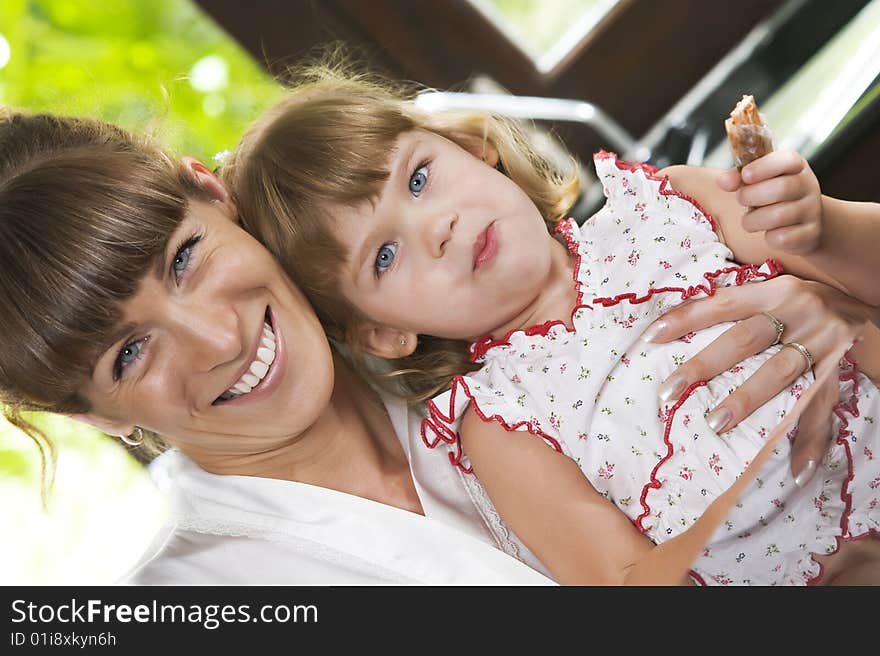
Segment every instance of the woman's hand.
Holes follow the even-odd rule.
[[[816,366],[830,357],[836,360],[860,338],[867,325],[876,315],[877,309],[862,303],[824,284],[784,275],[767,281],[718,289],[713,296],[686,303],[665,314],[647,329],[642,339],[654,343],[668,342],[690,332],[726,321],[739,322],[680,367],[660,385],[660,398],[666,402],[676,399],[692,382],[709,379],[774,344],[778,333],[771,316],[783,324],[782,343],[798,342],[807,348]],[[706,417],[718,433],[729,430],[790,384],[808,368],[805,356],[796,348],[782,348]],[[813,401],[800,418],[797,436],[792,449],[792,472],[797,484],[802,486],[809,480],[827,449],[831,438],[832,407],[838,402],[838,384],[836,376],[824,383]]]
[[[725,191],[736,192],[738,202],[748,209],[742,218],[742,227],[747,232],[763,232],[766,243],[771,248],[798,255],[805,255],[819,249],[823,226],[823,205],[819,182],[806,160],[795,151],[783,150],[773,152],[752,162],[739,171],[733,169],[718,175],[717,184]]]

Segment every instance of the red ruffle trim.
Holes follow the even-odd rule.
[[[755,265],[745,265],[723,269],[703,275],[709,283],[708,287],[701,285],[686,287],[665,287],[657,289],[649,289],[645,296],[637,297],[635,293],[622,294],[612,298],[596,298],[592,303],[599,303],[607,307],[626,299],[633,303],[640,303],[646,301],[655,293],[676,291],[682,293],[682,301],[701,291],[711,296],[715,291],[714,278],[724,273],[737,272],[736,284],[740,285],[748,279],[760,276],[769,279],[783,272],[781,266],[771,258],[765,262],[770,267],[771,274],[760,273]],[[594,160],[613,159],[615,164],[619,169],[633,172],[640,171],[649,179],[660,183],[659,193],[668,196],[676,196],[692,204],[706,219],[713,230],[717,232],[715,221],[693,198],[669,188],[669,176],[657,177],[657,168],[647,164],[633,163],[618,159],[616,154],[601,150],[594,155]],[[527,336],[541,335],[545,337],[553,326],[566,324],[559,319],[522,329],[512,329],[499,339],[486,336],[474,342],[470,347],[470,361],[475,362],[494,347],[509,345],[510,336],[520,332]],[[581,309],[592,310],[591,305],[583,303],[583,291],[578,279],[582,258],[579,248],[571,233],[574,219],[568,219],[557,223],[553,233],[562,236],[571,254],[575,256],[575,264],[573,270],[573,279],[577,293],[576,305],[571,312],[570,323],[573,323],[574,314]],[[568,332],[572,332],[566,325]]]
[[[657,476],[660,469],[672,456],[675,451],[674,446],[669,438],[676,412],[689,397],[696,388],[707,385],[706,381],[696,381],[686,388],[676,403],[665,415],[665,423],[663,441],[667,448],[667,452],[657,463],[651,473],[649,481],[644,487],[640,496],[640,501],[643,511],[633,522],[638,529],[643,533],[647,530],[643,525],[643,521],[652,513],[646,497],[651,489],[659,489],[662,485]]]
[[[833,411],[840,421],[840,425],[836,439],[836,443],[843,446],[847,457],[849,474],[841,487],[840,495],[845,507],[840,523],[842,536],[836,536],[837,547],[833,553],[838,553],[841,543],[860,540],[870,536],[880,537],[880,534],[875,529],[871,529],[857,536],[844,537],[849,531],[848,525],[852,509],[852,496],[848,488],[854,477],[854,463],[850,443],[846,438],[850,433],[848,426],[849,422],[844,413],[852,417],[859,417],[858,400],[859,385],[858,376],[859,370],[857,362],[846,352],[844,359],[851,365],[851,369],[842,372],[839,378],[840,383],[851,380],[853,384],[852,392],[849,399],[834,406]],[[819,567],[819,574],[807,582],[808,585],[815,585],[819,583],[824,575],[824,568],[821,563],[817,563]]]
[[[508,431],[524,427],[531,433],[539,436],[561,453],[561,448],[556,440],[527,422],[509,425],[498,415],[487,416],[481,410],[463,378],[459,376],[453,380],[450,397],[449,412],[443,413],[432,400],[428,402],[430,417],[424,420],[421,429],[422,439],[429,448],[434,448],[441,442],[457,447],[455,453],[449,452],[450,462],[466,473],[471,473],[472,469],[462,464],[463,453],[459,435],[447,427],[455,421],[455,398],[458,388],[462,388],[481,419],[498,421]],[[656,293],[680,292],[682,300],[686,300],[700,292],[712,297],[717,289],[716,279],[723,274],[736,273],[735,284],[740,285],[755,278],[771,279],[783,271],[781,266],[771,259],[766,261],[771,272],[765,273],[760,271],[758,266],[749,264],[726,267],[703,275],[708,283],[683,287],[650,288],[642,297],[632,293],[624,293],[614,297],[596,298],[593,302],[608,307],[626,300],[633,304],[646,302]],[[470,345],[470,361],[475,362],[493,348],[501,346],[509,346],[511,336],[521,333],[526,336],[546,336],[554,326],[561,325],[569,334],[575,331],[560,320],[554,320],[522,329],[511,329],[502,337],[497,339],[487,336]],[[562,236],[571,254],[575,256],[573,279],[577,293],[576,302],[571,312],[570,324],[574,324],[574,315],[580,310],[593,310],[591,306],[583,303],[583,291],[578,279],[582,258],[579,247],[572,234],[573,218],[558,222],[554,232]],[[698,203],[686,195],[668,189],[668,177],[656,178],[656,168],[650,165],[629,163],[618,159],[615,154],[600,150],[593,159],[604,159],[613,158],[619,169],[633,171],[641,171],[652,180],[661,182],[660,192],[666,195],[675,195],[693,204],[707,219],[714,231],[715,223]],[[429,440],[427,434],[428,429],[434,433],[435,439]]]
[[[431,400],[427,402],[429,417],[423,420],[421,427],[421,436],[423,441],[428,448],[434,448],[441,442],[456,446],[456,452],[448,454],[450,462],[467,474],[473,473],[473,468],[462,464],[463,455],[460,434],[451,430],[448,425],[455,421],[455,399],[459,389],[467,396],[471,405],[483,422],[496,421],[507,431],[515,431],[521,428],[525,427],[528,432],[541,438],[558,452],[562,452],[559,442],[539,429],[530,422],[524,421],[509,424],[499,415],[486,415],[480,408],[466,381],[463,376],[457,376],[453,381],[450,395],[449,412],[445,413]],[[427,434],[428,429],[434,432],[434,439],[430,440]]]
[[[656,167],[647,164],[639,163],[632,163],[619,159],[615,153],[601,150],[594,154],[594,160],[602,160],[613,159],[618,169],[633,172],[640,171],[645,174],[646,178],[661,183],[659,191],[661,195],[678,197],[690,203],[698,210],[702,213],[710,225],[713,231],[717,233],[717,228],[714,220],[710,214],[704,210],[700,204],[692,198],[687,195],[669,188],[669,181],[668,176],[658,176]]]
[[[843,358],[852,366],[848,370],[841,372],[838,381],[843,382],[850,380],[854,383],[850,398],[834,406],[833,411],[841,421],[835,442],[844,447],[847,456],[849,474],[841,488],[841,498],[844,502],[845,509],[841,517],[841,532],[845,535],[848,531],[849,518],[852,511],[852,499],[848,487],[854,477],[854,463],[850,445],[846,438],[849,434],[846,413],[853,417],[859,417],[858,402],[858,364],[846,353]],[[647,530],[643,525],[643,521],[651,512],[647,499],[650,490],[662,488],[662,484],[657,478],[657,473],[674,453],[675,449],[669,438],[675,413],[697,387],[706,385],[706,381],[697,381],[688,387],[676,403],[667,413],[663,440],[667,447],[667,453],[657,464],[651,474],[650,480],[643,489],[640,500],[644,512],[632,522],[643,532]],[[872,528],[858,536],[836,537],[838,551],[841,543],[860,540],[870,536],[880,537],[880,533]],[[821,563],[816,563],[819,567],[819,575],[807,581],[807,585],[817,585],[824,575],[824,569]],[[693,570],[690,575],[702,585],[706,585],[704,579]]]
[[[510,337],[514,334],[521,333],[527,336],[537,335],[546,336],[551,328],[557,325],[563,325],[568,332],[574,332],[560,320],[553,320],[540,324],[523,329],[511,329],[502,338],[494,339],[491,335],[481,338],[470,345],[470,361],[475,362],[493,348],[497,346],[509,345]],[[574,219],[559,221],[554,229],[554,234],[560,234],[563,238],[569,251],[575,258],[575,263],[573,269],[573,280],[577,294],[575,305],[570,314],[570,323],[573,324],[575,314],[581,309],[592,310],[591,306],[583,304],[583,293],[578,278],[582,257],[577,244],[571,233]]]
[[[632,304],[638,304],[648,301],[653,295],[660,293],[677,292],[681,294],[681,300],[687,300],[699,292],[712,296],[718,288],[715,281],[719,276],[730,273],[736,273],[735,285],[739,286],[756,278],[771,279],[783,272],[782,268],[775,260],[768,259],[765,263],[770,269],[769,273],[761,272],[758,266],[750,264],[732,266],[705,273],[704,277],[709,285],[700,284],[686,287],[672,287],[650,288],[642,297],[633,292],[625,293],[612,297],[595,298],[592,302],[608,307],[618,304],[621,300],[627,300]]]

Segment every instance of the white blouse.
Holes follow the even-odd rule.
[[[248,476],[217,475],[206,472],[175,449],[159,457],[149,466],[154,480],[170,498],[170,517],[137,565],[122,581],[131,584],[284,584],[307,585],[416,584],[552,585],[554,581],[512,556],[516,556],[543,570],[539,562],[505,528],[477,484],[467,482],[441,452],[419,446],[421,417],[396,398],[383,398],[393,425],[407,455],[425,516],[334,490],[296,482]]]

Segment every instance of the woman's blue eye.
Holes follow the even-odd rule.
[[[397,247],[398,247],[396,243],[386,243],[381,246],[377,254],[375,262],[375,270],[378,276],[379,275],[383,274],[392,264],[396,255]]]
[[[122,370],[134,362],[140,357],[141,351],[147,338],[141,339],[126,343],[121,349],[114,364],[114,380],[118,380],[122,374]]]
[[[409,190],[416,197],[420,195],[427,183],[428,179],[428,168],[427,164],[421,164],[412,174],[409,180]]]
[[[179,281],[189,265],[192,250],[195,245],[202,237],[198,235],[193,235],[182,244],[177,250],[174,258],[172,262],[172,272],[176,280]]]
[[[184,272],[188,263],[189,259],[189,247],[178,252],[176,256],[174,261],[173,266],[175,273],[179,275]]]

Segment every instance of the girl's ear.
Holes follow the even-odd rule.
[[[415,333],[403,331],[376,324],[369,324],[360,328],[358,336],[358,347],[365,352],[386,359],[397,359],[411,355],[415,351],[417,344],[417,337]]]
[[[235,220],[237,216],[229,194],[222,182],[218,179],[216,175],[206,167],[203,163],[196,159],[191,157],[183,157],[181,160],[181,166],[185,173],[194,179],[198,185],[208,192],[212,199],[224,205]]]
[[[459,145],[474,156],[480,159],[493,168],[497,167],[500,157],[497,148],[490,142],[487,139],[468,134],[458,133],[455,138]]]
[[[66,415],[70,418],[89,425],[109,435],[118,437],[130,435],[134,430],[134,424],[130,422],[111,420],[99,416],[92,413],[82,413]]]

